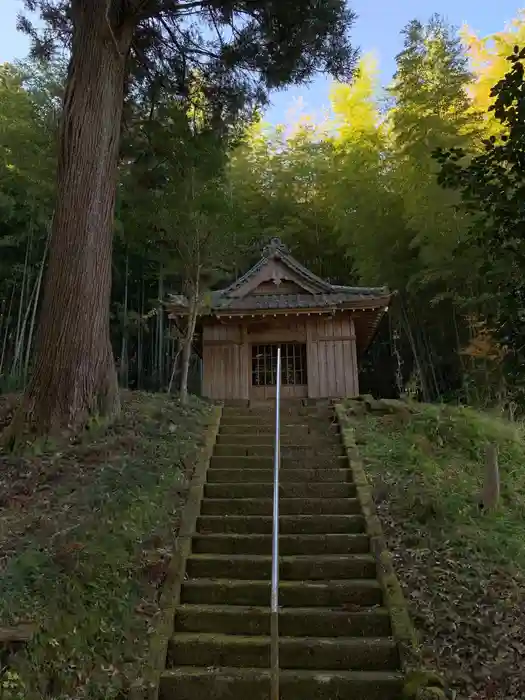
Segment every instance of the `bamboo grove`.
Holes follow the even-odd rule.
[[[484,153],[487,138],[499,139],[506,127],[491,110],[493,86],[505,77],[514,45],[525,45],[525,15],[494,37],[478,38],[465,28],[459,32],[436,15],[425,24],[413,21],[403,31],[404,48],[396,58],[396,73],[386,89],[379,85],[374,57],[362,57],[354,81],[332,83],[329,111],[324,115],[301,115],[289,125],[268,125],[256,113],[247,113],[223,130],[202,127],[203,99],[196,76],[191,107],[177,99],[150,104],[143,95],[126,102],[121,147],[114,239],[111,336],[121,387],[178,391],[187,331],[168,322],[162,303],[168,293],[185,290],[205,304],[206,292],[228,282],[258,256],[259,246],[277,234],[308,267],[334,282],[345,284],[387,285],[398,293],[361,368],[363,390],[389,397],[410,391],[425,400],[461,401],[474,405],[516,407],[522,377],[507,372],[504,359],[513,341],[499,339],[493,311],[503,303],[497,282],[485,284],[486,249],[471,238],[476,212],[464,205],[460,187],[443,186],[436,150],[460,149],[469,162]],[[34,61],[0,66],[0,391],[21,391],[31,374],[34,340],[53,213],[55,158],[64,76],[63,63]],[[194,353],[189,356],[189,391],[198,391],[199,361]],[[501,280],[508,278],[513,261],[502,259],[494,263]]]

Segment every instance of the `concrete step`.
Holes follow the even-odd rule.
[[[365,534],[301,534],[297,535],[281,535],[279,539],[279,547],[281,556],[330,554],[368,553],[370,548],[369,537]],[[197,554],[258,554],[269,555],[272,551],[272,534],[220,534],[194,535],[192,543],[193,552]]]
[[[266,418],[269,420],[275,420],[276,411],[274,407],[247,408],[229,407],[223,407],[221,420],[227,420],[240,418],[253,419]],[[281,405],[280,416],[282,420],[286,420],[290,418],[332,419],[334,416],[334,410],[330,407],[324,407],[320,409],[309,407],[291,407],[285,408]]]
[[[279,604],[281,700],[398,700],[403,684],[398,649],[392,637],[390,614],[385,607],[380,583],[352,473],[331,408],[307,409],[293,403],[283,411],[281,425]],[[188,561],[167,660],[168,668],[162,676],[159,700],[237,700],[249,693],[250,700],[268,700],[270,693],[270,619],[273,488],[274,413],[267,406],[248,409],[225,407],[215,450],[207,473],[204,495]]]
[[[341,514],[358,514],[362,511],[358,498],[279,498],[279,505],[281,515],[322,514],[332,515]],[[273,515],[273,498],[224,498],[214,499],[206,498],[202,501],[201,510],[202,515]]]
[[[281,443],[281,458],[287,458],[302,459],[305,457],[317,459],[326,455],[333,456],[344,456],[344,449],[342,444],[335,442],[321,443],[313,442],[305,444],[285,445]],[[232,444],[231,442],[228,444],[216,444],[214,451],[214,456],[224,456],[273,457],[275,451],[273,444]]]
[[[354,484],[344,483],[316,482],[281,483],[279,490],[280,498],[307,498],[311,497],[326,498],[356,498],[356,488]],[[216,483],[205,485],[204,494],[205,498],[215,499],[220,498],[273,498],[273,483]]]
[[[321,401],[314,399],[287,399],[281,398],[280,403],[280,411],[283,415],[287,413],[300,414],[329,414],[333,413],[333,404],[327,400]],[[248,405],[243,405],[225,404],[223,407],[223,415],[228,415],[237,414],[241,415],[260,414],[275,414],[276,405],[274,400],[267,400],[263,402],[253,402]]]
[[[312,454],[307,451],[303,454],[294,454],[282,453],[280,466],[283,471],[287,469],[308,468],[318,469],[325,468],[343,468],[348,467],[348,460],[346,456],[327,454]],[[264,456],[220,455],[214,454],[210,461],[210,469],[216,468],[229,469],[235,468],[242,469],[264,469],[273,468],[274,460],[271,454]]]
[[[280,677],[280,700],[397,700],[401,695],[403,684],[403,674],[392,672],[334,671],[320,673],[312,670],[282,671]],[[243,697],[252,700],[267,700],[270,696],[270,672],[262,669],[248,669],[226,668],[216,669],[186,667],[178,669],[165,671],[161,678],[159,700],[238,700]]]
[[[317,437],[328,436],[335,439],[340,435],[340,429],[338,424],[324,421],[312,424],[300,424],[293,426],[286,426],[281,420],[280,433],[282,438],[295,436],[302,437],[310,436]],[[229,425],[221,421],[219,432],[219,436],[235,435],[258,436],[270,436],[273,441],[274,437],[275,429],[275,424],[267,422],[263,423],[259,423],[254,421],[252,425]]]
[[[317,582],[305,581],[297,582],[281,581],[279,588],[279,602],[282,608],[326,607],[330,608],[353,609],[353,606],[373,607],[382,605],[383,599],[381,586],[376,579],[364,580],[333,581]],[[181,603],[188,604],[226,605],[239,606],[267,606],[270,600],[270,582],[223,579],[189,579],[183,583],[181,594]]]
[[[328,532],[337,533],[365,532],[365,521],[362,515],[284,515],[279,517],[279,525],[280,533],[284,535],[293,534],[323,534]],[[219,533],[260,534],[271,534],[273,527],[273,521],[271,516],[231,516],[225,515],[219,516],[203,515],[198,518],[197,530],[200,534]]]
[[[308,407],[304,406],[287,406],[281,403],[279,414],[282,420],[286,420],[289,417],[305,417],[317,419],[330,419],[334,417],[334,409],[330,406],[312,406]],[[275,406],[265,405],[267,406],[239,407],[233,407],[223,406],[222,419],[228,419],[234,417],[268,417],[275,420],[276,410]]]
[[[311,446],[339,446],[341,443],[340,436],[334,433],[321,433],[315,434],[306,432],[302,434],[300,432],[294,433],[288,432],[280,435],[280,441],[282,446],[306,445]],[[259,445],[274,446],[275,440],[275,435],[271,433],[248,433],[244,432],[234,433],[224,433],[220,432],[217,437],[217,445],[233,445],[237,446],[242,445]]]
[[[273,465],[267,462],[267,466],[258,465],[257,468],[252,468],[250,462],[248,467],[231,465],[231,459],[219,463],[215,462],[215,466],[207,471],[207,480],[208,484],[223,483],[241,484],[256,483],[273,484],[273,478],[274,474]],[[345,459],[344,466],[338,469],[337,466],[317,468],[313,467],[307,468],[281,468],[280,475],[280,485],[303,482],[346,483],[353,481],[353,474]],[[222,461],[224,458],[215,458]]]
[[[254,413],[252,414],[223,414],[221,421],[221,426],[236,426],[241,427],[262,425],[275,427],[275,415],[271,413]],[[335,425],[336,421],[330,416],[326,415],[322,416],[294,414],[281,414],[280,426],[283,430],[290,427],[305,426],[319,429],[320,425]]]
[[[397,647],[391,638],[315,638],[279,637],[279,661],[281,669],[298,669],[313,668],[321,670],[396,670],[399,662]],[[199,633],[201,634],[180,633],[169,645],[167,667],[191,665],[216,668],[227,667],[241,667],[264,668],[270,667],[270,637]]]
[[[391,635],[391,627],[389,614],[387,608],[381,608],[352,612],[313,608],[284,609],[279,616],[279,631],[281,636],[290,637],[387,637]],[[270,635],[270,607],[217,606],[197,605],[183,605],[177,610],[175,624],[176,633],[182,632],[191,633],[219,633],[231,635]]]
[[[280,578],[284,581],[370,579],[376,576],[376,561],[372,554],[353,554],[349,555],[309,555],[280,556],[279,567]],[[245,580],[271,580],[272,555],[240,555],[194,554],[188,559],[187,570],[189,578],[213,578]]]

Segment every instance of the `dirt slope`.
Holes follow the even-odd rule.
[[[123,411],[120,420],[108,430],[94,425],[80,436],[43,447],[28,449],[22,456],[0,454],[0,626],[32,623],[39,629],[31,644],[8,660],[4,652],[0,665],[0,697],[4,700],[39,700],[43,697],[99,700],[122,697],[129,683],[140,674],[148,642],[148,632],[171,553],[188,482],[209,415],[208,405],[194,401],[186,408],[162,395],[135,393],[123,396]]]

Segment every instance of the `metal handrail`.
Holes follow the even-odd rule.
[[[281,381],[281,346],[277,347],[276,388],[275,429],[274,464],[273,505],[272,565],[271,598],[271,700],[279,700],[279,621],[278,617],[279,611],[279,482],[280,460],[280,403]]]

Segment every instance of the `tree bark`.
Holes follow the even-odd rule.
[[[9,337],[11,322],[11,316],[14,298],[15,298],[16,286],[16,280],[13,284],[13,287],[9,303],[7,310],[5,321],[6,321],[5,326],[3,330],[3,335],[2,348],[0,354],[0,380],[2,377],[3,370],[4,364],[4,359],[6,355],[7,344]]]
[[[164,296],[164,272],[161,264],[159,271],[158,284],[157,330],[156,364],[157,390],[162,391],[164,379],[164,325],[163,304],[162,304]]]
[[[107,12],[108,0],[72,0],[71,11],[74,26],[71,57],[64,100],[58,158],[57,193],[42,306],[37,332],[34,369],[16,425],[28,424],[39,434],[81,425],[90,414],[110,416],[119,411],[117,375],[110,340],[109,316],[114,208],[126,62],[134,27],[114,21],[112,27]]]
[[[30,224],[30,233],[27,241],[22,280],[17,321],[15,347],[15,359],[11,371],[11,376],[17,376],[16,372],[17,368],[17,354],[16,350],[20,347],[20,341],[23,311],[25,303],[25,294],[26,286],[29,292],[28,279],[28,273],[31,243],[33,234],[32,229],[32,221]]]
[[[140,292],[140,308],[139,321],[137,345],[137,383],[136,385],[137,389],[142,389],[143,383],[143,343],[145,310],[144,307],[145,292],[144,285],[144,273],[143,273]]]
[[[181,353],[181,347],[180,342],[172,364],[172,369],[168,386],[167,393],[170,394],[171,392],[174,381],[178,363],[178,360]]]
[[[121,350],[120,367],[120,385],[127,389],[129,385],[128,333],[129,323],[128,313],[129,279],[129,253],[126,251],[125,266],[125,282],[124,303],[122,325]]]
[[[180,390],[180,400],[183,405],[187,404],[189,399],[188,390],[189,367],[191,358],[192,346],[198,316],[199,294],[199,283],[200,269],[195,281],[190,299],[190,306],[188,316],[188,323],[185,336],[183,341]]]
[[[50,233],[48,232],[37,278],[35,294],[33,304],[30,324],[28,337],[26,345],[26,353],[23,374],[24,386],[26,386],[29,374],[29,370],[31,355],[32,342],[40,297],[40,294],[44,270],[49,246]]]

